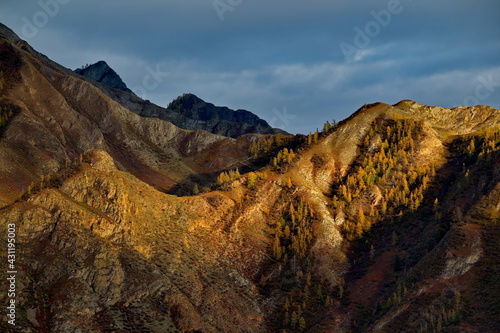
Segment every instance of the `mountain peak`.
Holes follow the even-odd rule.
[[[101,60],[94,64],[85,66],[81,68],[75,70],[75,72],[88,78],[101,83],[112,88],[113,88],[129,92],[132,92],[127,87],[120,77],[105,61]]]
[[[423,105],[416,102],[412,100],[406,99],[405,99],[393,105],[396,107],[401,108],[405,108],[418,107],[423,106]]]
[[[178,103],[182,104],[184,108],[189,109],[193,107],[198,104],[205,103],[207,103],[206,102],[197,96],[191,93],[184,93],[184,94],[176,98],[172,103]]]
[[[225,106],[215,106],[214,104],[205,102],[205,101],[193,94],[187,93],[175,99],[167,108],[173,111],[180,113],[193,119],[197,119],[205,121],[215,119],[226,120],[241,123],[243,122],[252,125],[260,125],[265,127],[269,127],[267,122],[251,112],[246,110],[232,110]]]

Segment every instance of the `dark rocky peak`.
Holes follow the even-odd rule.
[[[118,74],[104,61],[100,61],[94,64],[85,66],[81,68],[75,70],[75,72],[88,78],[101,83],[112,88],[113,88],[129,92],[131,92],[131,90],[127,88],[126,84],[122,80]]]
[[[183,94],[168,105],[169,110],[180,113],[181,114],[192,119],[204,121],[215,120],[225,120],[238,123],[245,123],[251,125],[259,125],[265,127],[270,127],[266,121],[249,111],[238,109],[240,110],[233,110],[223,106],[215,106],[214,104],[208,103],[193,94]]]

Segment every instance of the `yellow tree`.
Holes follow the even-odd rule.
[[[255,187],[257,179],[257,175],[253,172],[249,172],[251,173],[248,173],[247,184],[248,188],[253,189]]]

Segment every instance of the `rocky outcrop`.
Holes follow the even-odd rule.
[[[166,111],[171,112],[196,122],[190,125],[186,122],[186,126],[202,126],[202,129],[218,134],[231,137],[237,137],[243,134],[251,133],[266,134],[278,134],[276,133],[289,134],[279,129],[271,128],[267,122],[249,111],[243,110],[232,110],[226,107],[216,106],[203,100],[192,94],[184,94],[169,104],[166,110],[159,110],[158,117],[164,119],[168,119]],[[146,111],[142,116],[150,116]]]
[[[208,121],[213,119],[218,120],[227,120],[232,122],[243,123],[250,125],[260,125],[265,128],[269,126],[267,122],[261,119],[251,112],[244,110],[238,110],[234,111],[226,107],[218,107],[210,103],[207,103],[193,94],[184,94],[176,99],[169,105],[168,109],[177,112],[190,118],[197,120]]]
[[[128,92],[132,92],[126,85],[122,80],[118,74],[104,61],[100,61],[94,64],[85,66],[81,68],[75,70],[75,72],[86,77],[90,79],[101,83],[109,87],[121,90]]]

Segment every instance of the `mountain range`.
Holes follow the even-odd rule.
[[[117,73],[102,60],[95,64],[85,66],[74,71],[88,78],[111,98],[126,108],[143,117],[151,117],[163,119],[181,128],[191,130],[205,130],[212,133],[235,138],[247,133],[268,134],[290,134],[282,130],[273,128],[264,120],[247,110],[232,110],[226,107],[219,107],[205,101],[192,94],[184,94],[176,99],[165,108],[141,99],[130,90],[126,86]]]
[[[3,331],[50,332],[496,332],[500,326],[500,285],[498,259],[500,252],[500,111],[488,106],[442,108],[405,100],[393,105],[378,103],[364,105],[341,123],[325,124],[322,132],[293,136],[279,131],[256,133],[267,124],[248,112],[216,107],[190,94],[179,97],[165,109],[143,100],[126,89],[104,63],[100,63],[90,78],[59,65],[39,53],[5,26],[0,25],[0,218],[2,241],[15,238],[15,297],[7,296],[12,280],[0,279],[3,305],[15,298],[15,328],[5,315],[0,323]],[[243,124],[238,133],[214,130],[214,123]],[[1,260],[8,264],[7,251],[2,251]]]

